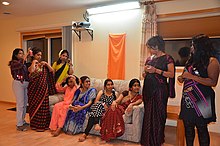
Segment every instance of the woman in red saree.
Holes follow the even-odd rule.
[[[139,94],[140,86],[140,81],[137,79],[132,79],[129,83],[129,91],[123,91],[121,95],[114,101],[113,102],[111,106],[104,114],[101,120],[101,129],[100,131],[102,140],[109,141],[110,139],[114,139],[123,135],[125,130],[123,116],[123,114],[125,114],[129,116],[131,116],[133,110],[133,106],[140,105],[138,104],[142,103],[142,95]]]
[[[30,73],[30,80],[28,88],[28,99],[29,107],[30,125],[31,129],[41,132],[48,129],[49,127],[50,121],[49,100],[49,95],[53,94],[56,92],[54,79],[53,78],[53,69],[47,62],[43,61],[39,62],[41,58],[42,53],[40,49],[34,48],[33,50],[32,48],[33,54],[33,60],[31,66],[27,69]]]

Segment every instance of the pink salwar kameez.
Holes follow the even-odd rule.
[[[64,101],[57,103],[55,105],[53,109],[52,115],[49,128],[51,129],[49,130],[56,130],[58,128],[62,128],[64,124],[66,118],[67,112],[74,96],[75,91],[77,90],[77,86],[72,87],[74,88],[67,87],[69,86],[63,87],[59,86],[57,83],[56,88],[58,92],[64,91],[65,93],[64,97]]]

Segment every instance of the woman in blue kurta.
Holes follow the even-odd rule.
[[[83,124],[85,120],[87,111],[89,110],[91,105],[93,101],[96,97],[97,92],[95,88],[90,88],[90,81],[89,77],[85,76],[83,76],[79,79],[81,80],[81,84],[79,89],[77,89],[74,95],[73,101],[67,114],[66,120],[63,129],[63,131],[68,134],[75,134],[81,132],[82,132]]]

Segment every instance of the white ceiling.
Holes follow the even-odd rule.
[[[10,2],[10,4],[9,6],[5,6],[1,4],[0,5],[0,19],[9,18],[13,18],[27,16],[42,14],[71,9],[83,7],[92,7],[118,3],[130,1],[138,1],[136,0],[0,0],[1,2],[6,1]],[[4,13],[11,13],[9,14],[2,14]]]

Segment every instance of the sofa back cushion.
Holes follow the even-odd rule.
[[[127,80],[113,80],[115,90],[120,94],[121,93],[125,90],[128,90],[129,88],[129,81]],[[101,90],[103,90],[104,86],[104,83],[105,79],[90,78],[92,79],[90,79],[91,83],[91,87],[92,87],[96,88],[98,92]],[[140,93],[141,95],[142,93],[142,89],[141,87]],[[143,82],[142,80],[141,82],[141,86],[144,84],[142,84]]]

